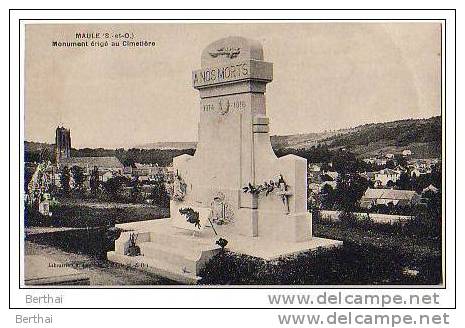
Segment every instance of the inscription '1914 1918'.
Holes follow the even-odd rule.
[[[216,103],[207,103],[203,105],[203,111],[206,112],[217,112],[222,115],[226,114],[227,113],[231,110],[240,111],[245,109],[246,107],[246,103],[244,100],[238,99],[232,100],[226,99],[228,100],[220,100]]]
[[[218,83],[229,81],[236,80],[248,77],[250,72],[248,63],[240,63],[221,67],[213,68],[208,68],[200,70],[193,72],[193,82],[194,86],[205,84],[209,84]]]

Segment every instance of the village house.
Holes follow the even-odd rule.
[[[408,170],[404,167],[400,165],[397,165],[394,169],[394,170],[399,172],[402,173],[406,173],[407,171]]]
[[[402,155],[405,157],[410,156],[412,155],[412,151],[410,149],[406,149],[402,151]]]
[[[416,159],[410,160],[406,163],[408,163],[408,168],[411,170],[417,169],[420,170],[430,170],[435,166],[440,163],[440,159],[436,158],[432,158],[434,159]]]
[[[359,175],[369,181],[375,181],[375,178],[376,172],[367,172],[369,171],[365,172],[359,173]]]
[[[321,189],[323,189],[325,185],[329,185],[330,186],[334,189],[336,189],[337,185],[337,182],[335,181],[326,181],[321,184]]]
[[[421,198],[415,191],[405,190],[383,189],[374,189],[368,188],[365,193],[362,197],[360,201],[360,207],[368,209],[376,205],[391,205],[400,207],[403,206],[410,206],[415,205],[419,203]]]
[[[74,157],[62,158],[59,163],[59,167],[62,168],[66,166],[70,169],[74,166],[81,167],[86,175],[88,175],[93,171],[94,167],[98,168],[99,172],[104,172],[109,171],[121,174],[123,174],[124,166],[116,157],[112,156],[106,157]]]
[[[325,171],[324,174],[325,175],[329,177],[334,181],[338,178],[339,174],[338,172],[334,171]]]
[[[382,186],[386,186],[389,182],[390,180],[393,184],[394,183],[400,178],[401,172],[399,171],[386,168],[380,171],[375,173],[375,178],[374,176],[375,184],[375,185]]]
[[[162,180],[166,180],[168,172],[166,168],[151,164],[147,164],[135,163],[132,169],[132,176],[137,176],[140,181],[149,181]]]
[[[424,194],[428,192],[432,192],[436,194],[437,193],[439,192],[439,189],[434,186],[435,185],[430,184],[430,185],[422,190],[422,194]]]
[[[320,193],[324,186],[327,185],[331,186],[335,190],[337,183],[336,181],[339,175],[337,171],[325,171],[321,169],[322,165],[318,164],[310,164],[311,170],[310,169],[307,171],[308,191],[316,194]]]
[[[383,166],[387,164],[387,160],[385,159],[376,159],[376,160],[375,164],[379,166]]]
[[[364,158],[363,161],[368,164],[375,164],[377,159],[375,158],[371,157],[369,158]]]
[[[99,172],[99,180],[102,182],[106,182],[110,179],[114,177],[114,173],[110,171],[105,171],[107,172]]]
[[[155,186],[153,185],[142,185],[141,188],[141,193],[144,198],[150,197],[153,191]]]
[[[432,172],[431,169],[427,168],[415,168],[410,171],[411,177],[420,177],[422,175],[430,174]]]
[[[123,175],[129,178],[132,177],[132,173],[133,169],[132,166],[125,166],[123,169]]]
[[[396,156],[392,153],[388,153],[384,156],[388,159],[394,159],[395,157]]]
[[[320,172],[321,170],[321,165],[316,163],[310,163],[308,166],[308,171],[311,172]]]
[[[316,194],[320,193],[321,187],[320,183],[319,183],[312,182],[308,183],[308,190],[310,194]]]
[[[363,161],[368,164],[373,164],[379,166],[383,166],[387,164],[388,160],[384,155],[381,153],[374,157],[364,158]]]

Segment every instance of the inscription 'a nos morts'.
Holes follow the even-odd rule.
[[[199,70],[193,72],[193,82],[194,86],[208,84],[218,83],[237,80],[249,77],[250,73],[249,63],[244,62],[220,67],[207,68]]]

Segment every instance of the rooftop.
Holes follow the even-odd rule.
[[[387,199],[406,200],[410,200],[417,195],[415,191],[407,190],[384,189],[374,189],[368,188],[370,189],[367,189],[363,197],[363,199]]]
[[[109,156],[107,157],[76,157],[64,158],[60,160],[60,165],[68,166],[69,167],[74,166],[78,166],[95,167],[93,166],[108,168],[124,168],[123,164],[114,156]]]

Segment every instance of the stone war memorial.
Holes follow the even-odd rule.
[[[263,47],[256,41],[238,37],[227,37],[211,43],[203,51],[201,57],[201,68],[192,72],[192,86],[200,92],[200,121],[198,125],[198,143],[194,156],[184,155],[174,158],[173,165],[175,174],[170,209],[170,218],[129,223],[116,225],[124,231],[115,242],[115,251],[108,252],[108,260],[134,266],[186,284],[195,284],[200,278],[199,273],[208,261],[224,247],[229,251],[269,260],[319,248],[337,246],[343,242],[312,237],[312,216],[307,210],[307,159],[292,155],[276,158],[270,143],[269,126],[270,122],[266,114],[266,84],[273,81],[273,64],[264,60]]]

